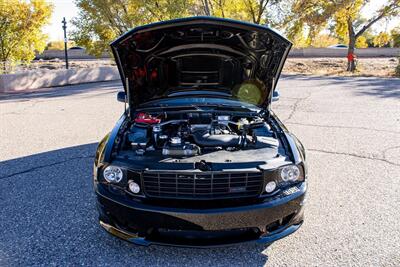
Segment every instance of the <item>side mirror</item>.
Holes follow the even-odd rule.
[[[126,96],[125,92],[121,91],[117,93],[117,101],[125,103],[126,101]]]
[[[272,102],[278,101],[280,97],[280,94],[278,90],[276,89],[275,89],[272,96]]]

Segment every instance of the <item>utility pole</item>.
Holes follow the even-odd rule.
[[[68,63],[68,58],[67,43],[68,40],[67,39],[66,27],[67,29],[66,22],[67,24],[65,17],[64,17],[62,22],[63,26],[62,27],[64,31],[64,43],[65,57],[66,69],[68,69],[69,68]]]

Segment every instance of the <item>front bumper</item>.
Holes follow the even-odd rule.
[[[95,185],[98,203],[100,225],[110,233],[130,242],[140,245],[146,245],[154,244],[180,246],[200,247],[218,246],[253,241],[260,243],[270,243],[286,236],[296,231],[301,225],[303,221],[303,210],[306,188],[306,183],[302,183],[294,188],[281,192],[278,196],[253,205],[223,208],[203,209],[190,209],[163,207],[150,205],[113,194],[101,185]]]

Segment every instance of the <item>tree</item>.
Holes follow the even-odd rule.
[[[357,40],[355,46],[357,48],[366,48],[368,47],[367,38],[364,36],[360,36]]]
[[[400,47],[400,27],[397,27],[391,30],[391,37],[392,47]]]
[[[242,20],[250,20],[250,16],[245,13],[245,0],[202,0],[200,1],[194,1],[194,5],[200,5],[199,11],[201,11],[200,15],[212,16],[226,18],[230,18]]]
[[[293,0],[289,13],[284,20],[284,24],[287,29],[287,34],[289,39],[294,40],[303,40],[303,37],[306,36],[305,41],[305,46],[310,46],[314,42],[314,38],[318,35],[323,28],[326,27],[329,21],[333,16],[337,10],[338,4],[334,0],[330,1],[310,0]]]
[[[72,22],[76,29],[72,33],[72,37],[78,45],[84,46],[90,54],[93,54],[98,56],[109,49],[109,44],[113,39],[136,26],[153,22],[196,15],[209,15],[226,18],[230,18],[247,21],[259,24],[271,23],[275,23],[268,14],[271,12],[271,7],[276,6],[283,1],[279,0],[117,0],[76,0],[75,2],[80,11],[77,17]]]
[[[0,0],[0,60],[3,64],[3,71],[7,71],[7,62],[24,61],[31,61],[35,56],[35,51],[40,52],[44,51],[46,37],[42,32],[43,27],[48,23],[52,12],[52,5],[47,3],[45,0],[32,0],[28,1],[22,0]]]
[[[374,16],[364,21],[362,14],[363,8],[370,0],[332,0],[328,1],[312,0],[294,0],[291,9],[291,14],[286,18],[285,23],[287,26],[288,37],[292,39],[298,39],[305,34],[302,32],[307,28],[307,45],[312,44],[315,37],[328,23],[332,21],[334,25],[335,32],[342,40],[346,40],[348,44],[348,71],[355,71],[355,66],[353,56],[356,45],[365,46],[365,42],[360,43],[358,40],[368,29],[377,22],[385,18],[389,18],[398,14],[400,7],[400,0],[388,0],[385,5],[380,8]]]
[[[203,14],[207,16],[214,16],[226,18],[230,18],[248,21],[257,24],[262,24],[266,23],[267,17],[266,19],[267,6],[278,2],[278,0],[201,0],[200,2],[201,9]]]
[[[312,47],[327,47],[331,45],[334,45],[339,43],[339,40],[336,38],[327,34],[319,34],[313,38],[313,42],[311,44]]]
[[[340,9],[336,12],[335,17],[337,27],[337,31],[339,35],[348,35],[348,55],[352,55],[354,54],[354,50],[356,45],[357,39],[361,36],[373,25],[384,18],[388,18],[399,14],[400,8],[400,0],[390,0],[376,12],[376,14],[367,20],[366,23],[362,24],[358,27],[356,27],[357,20],[361,18],[362,14],[362,10],[365,5],[370,1],[367,0],[348,0],[341,2],[343,3],[340,7]],[[347,70],[353,72],[354,72],[356,68],[354,61],[350,56],[348,58],[348,65]]]
[[[188,16],[192,6],[192,1],[180,0],[83,0],[76,0],[75,2],[79,9],[79,14],[72,22],[76,29],[72,34],[72,38],[77,44],[85,47],[89,53],[98,56],[109,49],[109,43],[115,38],[132,28],[136,26],[158,21]]]
[[[374,37],[373,42],[374,46],[376,47],[380,47],[389,46],[390,44],[390,35],[388,33],[384,32],[380,32],[379,34]]]
[[[339,43],[348,43],[349,41],[348,34],[345,26],[341,25],[340,29],[335,21],[329,25],[329,31],[330,31],[332,35],[339,39]],[[357,39],[355,47],[358,48],[362,48],[373,47],[373,38],[376,36],[370,31],[372,30],[368,29]],[[360,18],[354,22],[355,28],[359,28],[361,25],[366,23],[368,21],[364,18],[362,17]]]
[[[247,12],[251,17],[251,21],[256,24],[266,23],[266,14],[265,16],[267,5],[273,1],[267,0],[245,0],[245,9]]]
[[[52,41],[46,44],[45,50],[64,50],[64,41]],[[75,46],[75,42],[71,41],[68,41],[68,47],[72,47]]]
[[[363,35],[359,37],[359,39],[357,39],[357,41],[358,43],[358,40],[363,37],[364,39],[365,37],[365,41],[367,45],[367,47],[373,47],[373,40],[375,36],[374,35],[371,31],[372,30],[367,30]],[[357,44],[356,42],[356,46],[358,49]]]

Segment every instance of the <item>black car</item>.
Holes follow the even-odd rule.
[[[303,209],[305,198],[307,173],[304,148],[294,135],[290,133],[271,110],[271,101],[277,97],[275,87],[291,45],[289,41],[270,28],[238,21],[206,17],[194,17],[157,23],[135,28],[118,38],[111,45],[123,82],[124,92],[119,92],[117,98],[125,103],[125,112],[112,130],[100,143],[97,150],[94,167],[94,188],[96,193],[100,224],[110,233],[133,243],[142,245],[161,244],[180,246],[215,246],[250,241],[269,243],[295,232],[303,222]]]

